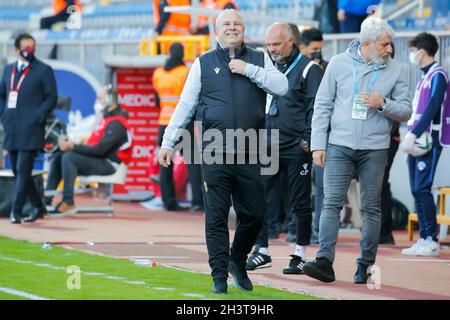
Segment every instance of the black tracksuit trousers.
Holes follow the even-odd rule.
[[[245,263],[262,225],[265,209],[265,191],[262,179],[260,175],[260,164],[202,164],[202,170],[204,181],[205,217],[206,221],[205,226],[206,240],[209,258],[209,264],[214,278],[228,278],[228,262],[230,258],[241,267],[245,269]],[[231,199],[237,215],[237,224],[234,239],[230,248],[228,221],[229,210],[231,205]]]
[[[297,235],[296,244],[303,246],[310,244],[312,216],[311,199],[311,176],[312,158],[310,153],[306,153],[298,148],[294,155],[292,152],[286,153],[280,152],[280,164],[278,174],[267,176],[265,184],[267,188],[270,188],[283,171],[287,171],[288,189],[291,211],[296,220],[296,225]],[[256,241],[257,246],[268,248],[268,230],[273,226],[269,226],[267,217],[265,217],[263,225]]]

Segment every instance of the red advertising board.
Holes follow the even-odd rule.
[[[152,83],[153,68],[141,69],[126,68],[115,70],[116,83],[118,89],[119,103],[129,114],[129,123],[132,129],[134,141],[134,146],[132,160],[128,168],[127,180],[125,185],[114,185],[113,195],[115,199],[138,200],[148,197],[151,193],[152,188],[149,176],[149,166],[148,162],[149,152],[156,147],[159,127],[158,121],[159,113],[159,109],[155,103],[155,92]]]

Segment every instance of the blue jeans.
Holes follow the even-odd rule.
[[[316,165],[313,168],[313,181],[315,189],[315,194],[314,203],[315,207],[313,227],[313,232],[318,238],[319,231],[319,227],[320,217],[322,209],[324,194],[324,168]]]
[[[432,150],[424,156],[418,157],[414,157],[408,154],[408,162],[411,190],[413,195],[418,216],[420,238],[424,239],[431,237],[435,241],[437,241],[437,232],[436,207],[431,188],[439,159],[443,148],[434,144]]]
[[[333,262],[335,257],[335,246],[337,241],[339,229],[340,211],[342,210],[349,185],[355,173],[359,176],[361,191],[361,202],[362,232],[360,243],[361,255],[358,259],[358,265],[371,266],[375,261],[378,245],[381,222],[380,200],[384,171],[387,161],[387,150],[354,150],[350,148],[330,144],[327,150],[324,178],[324,200],[320,220],[319,236],[320,248],[316,257],[324,257]]]

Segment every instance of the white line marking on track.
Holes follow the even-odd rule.
[[[16,296],[18,296],[33,300],[51,300],[53,299],[46,298],[28,293],[26,292],[12,289],[3,287],[0,287],[0,291],[2,292]]]
[[[388,259],[386,260],[394,261],[411,262],[435,262],[446,263],[450,262],[450,260],[431,259],[430,259]]]

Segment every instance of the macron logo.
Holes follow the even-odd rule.
[[[214,69],[215,73],[218,74],[220,70],[221,69],[217,67],[215,68]]]

